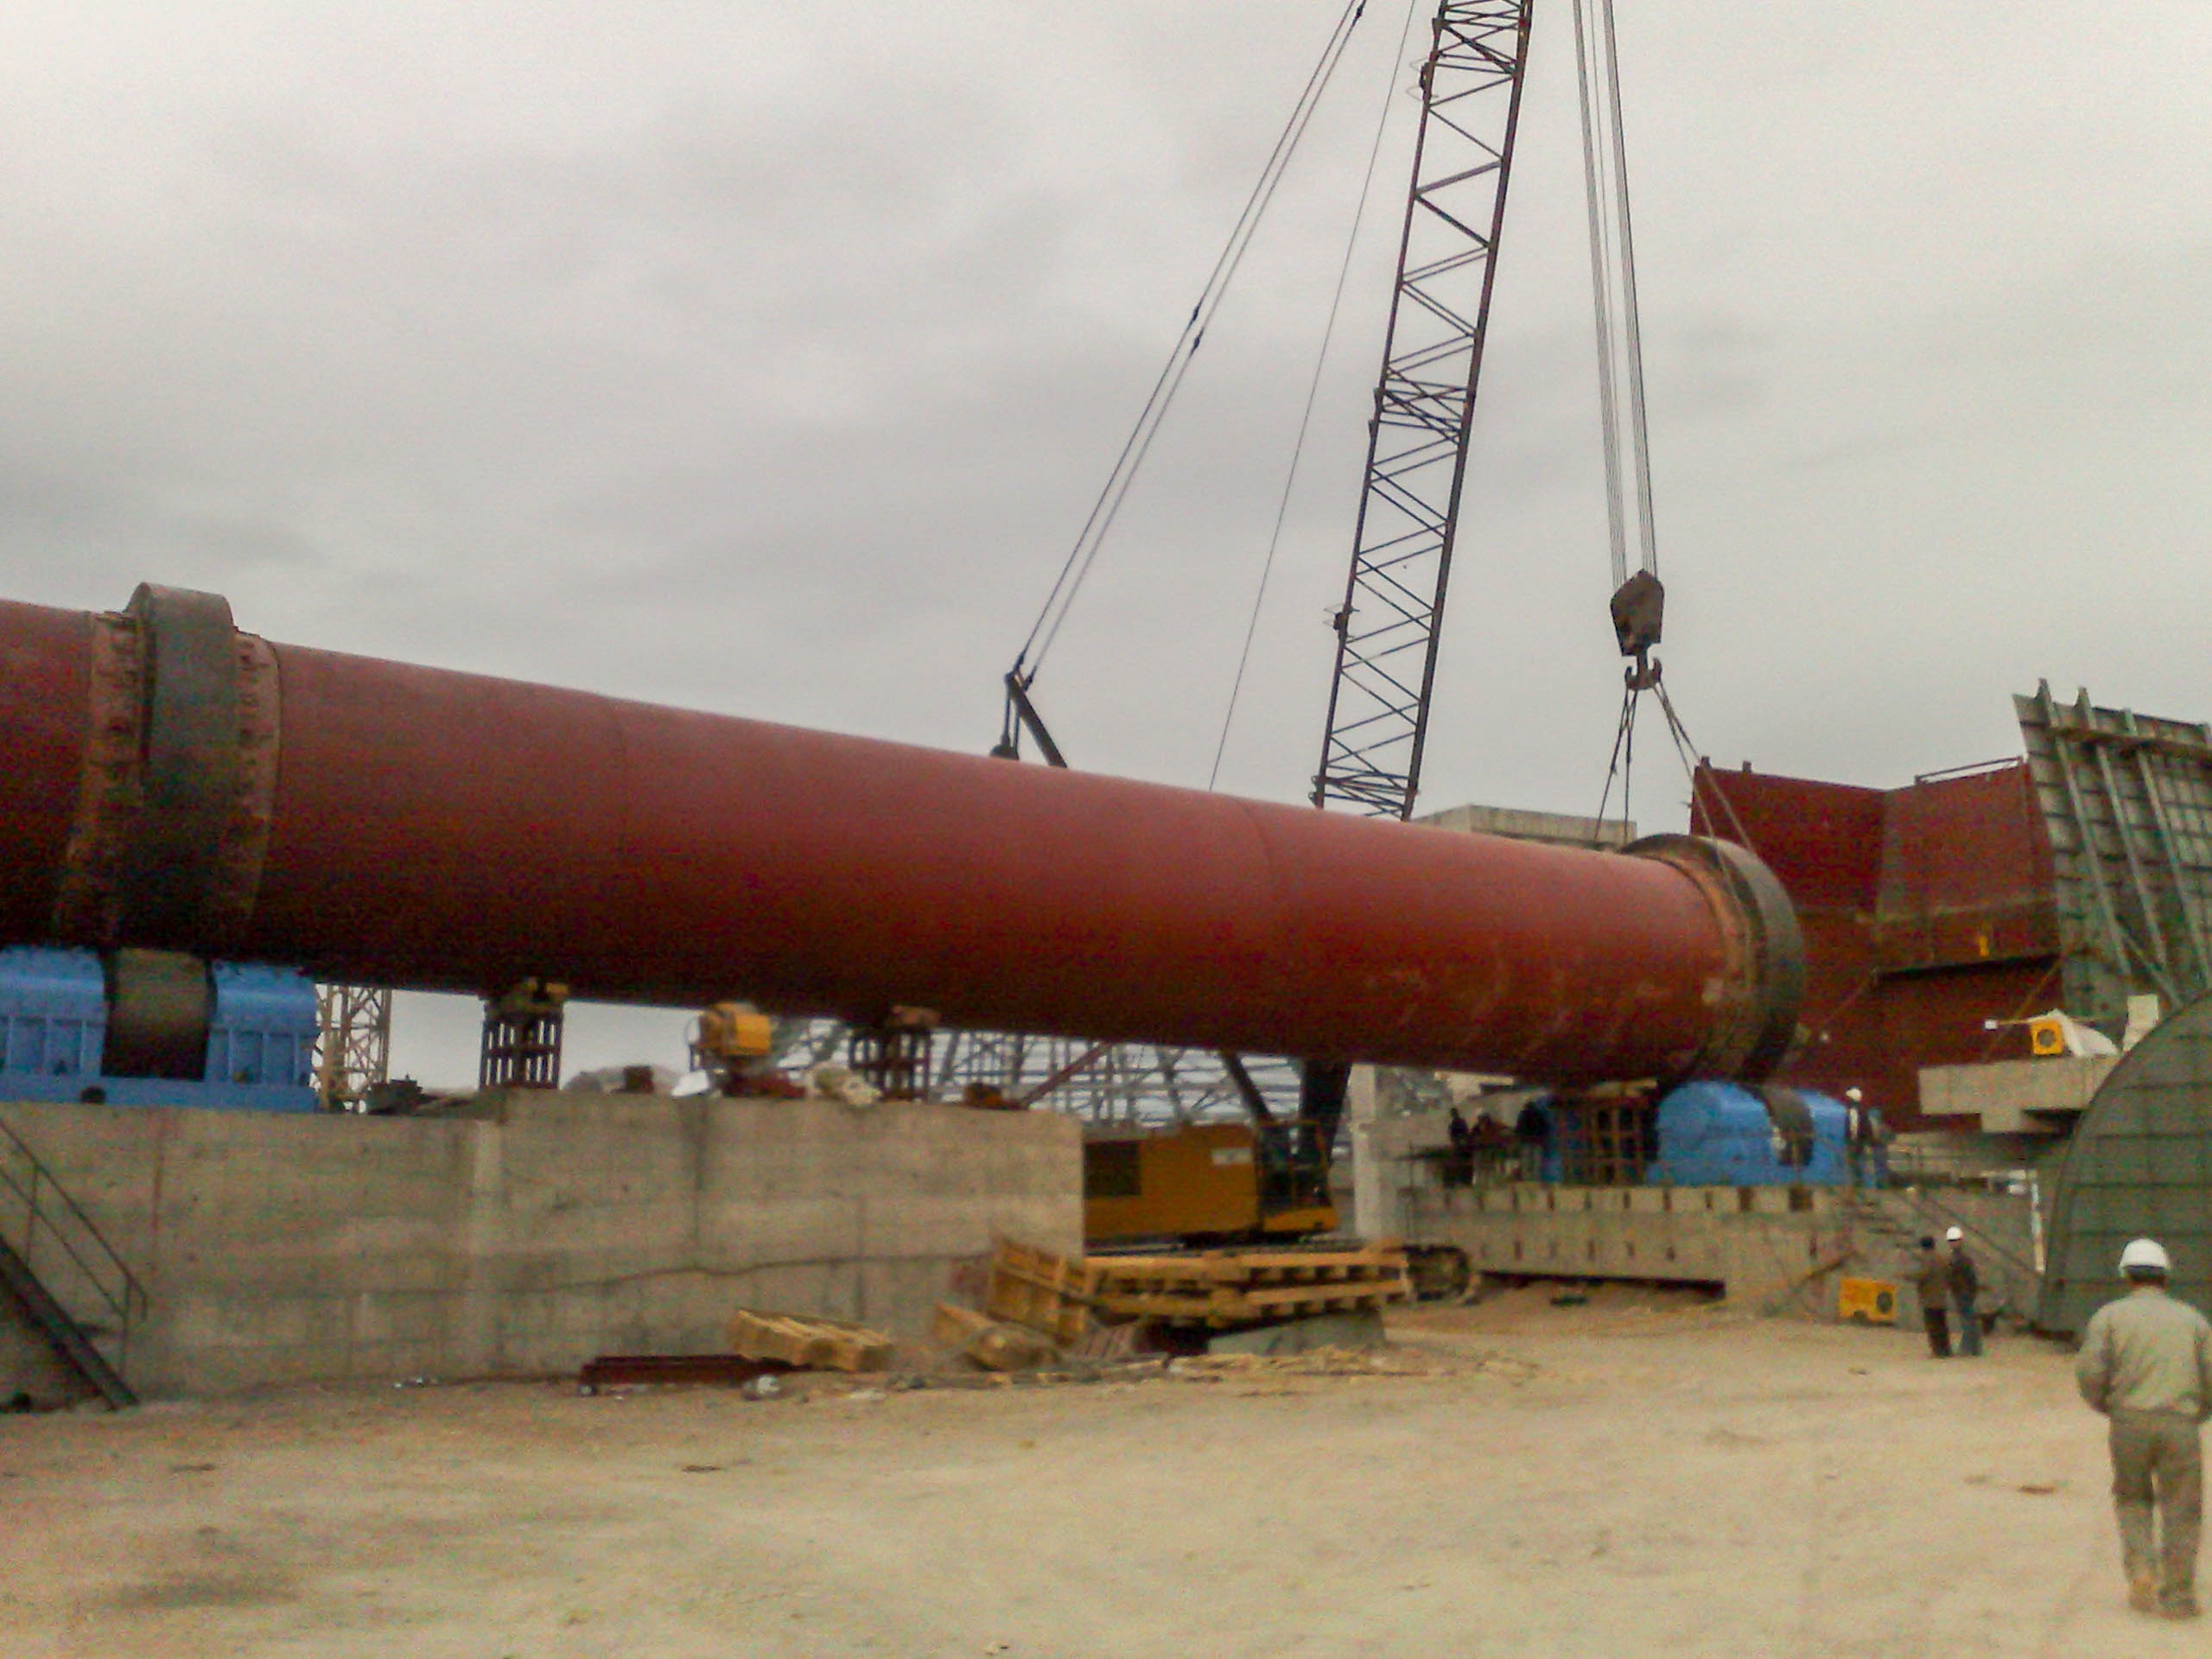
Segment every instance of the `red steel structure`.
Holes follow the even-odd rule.
[[[1919,1128],[1919,1068],[2027,1057],[2027,1033],[2015,1022],[2060,1003],[2062,952],[2050,845],[2026,761],[2011,760],[1924,778],[1889,790],[1700,766],[1694,788],[1693,832],[1721,836],[1752,849],[1789,892],[1803,932],[1807,966],[1803,1042],[1777,1073],[1779,1079],[1837,1093],[1855,1084],[1899,1127]]]
[[[559,979],[578,997],[691,1007],[741,994],[772,1008],[879,1024],[896,1008],[925,1007],[957,1027],[1502,1072],[1560,1081],[1764,1074],[1791,1039],[1802,968],[1790,906],[1758,861],[1711,842],[1657,836],[1631,856],[1544,847],[976,758],[293,646],[236,632],[219,597],[142,587],[126,613],[99,614],[1,602],[0,942],[70,943],[108,950],[123,1010],[142,951],[285,962],[330,980],[496,995],[531,978]]]

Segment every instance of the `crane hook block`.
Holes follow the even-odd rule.
[[[1612,595],[1609,607],[1622,656],[1635,658],[1662,643],[1665,588],[1658,578],[1650,570],[1640,570],[1630,577]]]

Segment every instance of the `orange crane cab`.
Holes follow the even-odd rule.
[[[1163,1240],[1193,1243],[1304,1236],[1333,1230],[1338,1220],[1329,1189],[1327,1157],[1312,1123],[1294,1120],[1260,1127],[1237,1122],[1187,1124],[1156,1130],[1105,1129],[1087,1135],[1084,1147],[1084,1236],[1090,1246]]]

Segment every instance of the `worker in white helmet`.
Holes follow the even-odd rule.
[[[2212,1413],[2212,1326],[2198,1311],[2165,1294],[2171,1265],[2165,1249],[2153,1239],[2137,1238],[2124,1248],[2120,1270],[2131,1287],[2128,1294],[2100,1308],[2088,1323],[2077,1361],[2077,1382],[2087,1403],[2109,1418],[2115,1507],[2132,1606],[2179,1619],[2199,1615],[2193,1580],[2200,1536],[2202,1486],[2200,1426]]]

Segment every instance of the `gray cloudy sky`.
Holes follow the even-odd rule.
[[[60,605],[113,607],[143,578],[217,588],[268,636],[972,751],[996,735],[997,685],[1337,11],[1338,0],[1159,3],[383,4],[372,8],[17,0],[0,11],[0,594]],[[2204,719],[2212,514],[2212,7],[2138,0],[2097,13],[2027,0],[1821,6],[1787,0],[1618,1],[1672,686],[1700,745],[1719,760],[1874,785],[2018,750],[2007,694],[2035,683]],[[1617,711],[1569,11],[1541,0],[1424,799],[1592,810]],[[1083,765],[1180,784],[1204,782],[1372,127],[1399,66],[1400,0],[1377,0],[1038,693]],[[1414,105],[1402,91],[1222,783],[1246,794],[1297,800],[1314,763],[1382,313]],[[474,1010],[410,1000],[398,1060],[439,1080],[471,1070]],[[672,1017],[584,1013],[572,1023],[572,1058],[671,1058]],[[1638,800],[1647,825],[1679,824],[1683,789],[1651,761]]]

